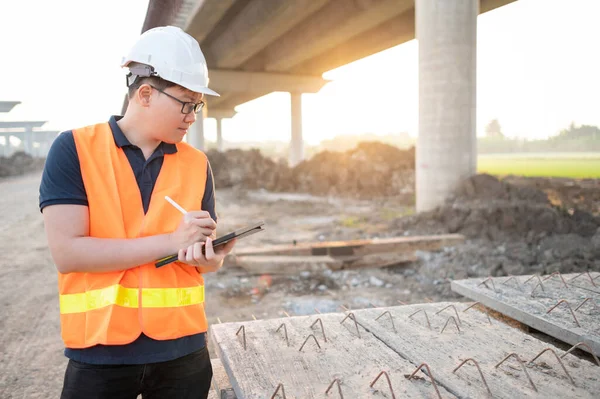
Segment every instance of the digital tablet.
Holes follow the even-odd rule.
[[[264,230],[264,223],[265,222],[261,221],[251,225],[234,231],[217,238],[213,242],[213,246],[216,250],[217,247],[225,244],[236,238],[239,239],[256,233]],[[178,254],[174,254],[158,260],[156,261],[155,266],[158,268],[174,262],[178,260]],[[204,245],[202,248],[202,252],[204,255]]]

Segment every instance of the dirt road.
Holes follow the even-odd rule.
[[[37,206],[40,173],[14,178],[0,182],[0,250],[2,254],[0,273],[0,328],[2,332],[0,336],[0,398],[42,398],[59,397],[66,360],[62,353],[63,347],[60,338],[60,331],[57,295],[57,276],[46,243],[42,218]]]

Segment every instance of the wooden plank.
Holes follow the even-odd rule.
[[[249,248],[236,251],[236,256],[259,255],[318,256],[330,256],[334,257],[353,256],[362,256],[375,253],[398,252],[413,252],[416,250],[436,250],[446,246],[452,246],[464,242],[464,236],[457,234],[448,234],[446,235],[418,236],[408,236],[378,239],[322,242],[302,243],[294,245],[279,245]]]
[[[325,392],[332,381],[337,377],[341,382],[341,389],[346,398],[391,398],[390,392],[384,376],[372,388],[368,387],[382,370],[387,372],[396,396],[412,398],[436,397],[432,384],[422,379],[409,381],[404,376],[413,372],[416,366],[401,357],[378,339],[359,326],[359,334],[350,318],[341,324],[345,315],[340,313],[309,316],[300,316],[288,318],[217,324],[212,326],[210,334],[238,398],[270,398],[279,383],[284,384],[286,398],[315,398],[338,397],[337,391],[326,396]],[[314,328],[309,327],[320,317],[325,331],[326,343],[318,322]],[[443,398],[456,397],[439,386]],[[235,335],[243,325],[247,344],[244,350],[242,331]],[[275,332],[283,322],[290,342],[288,348],[283,327]],[[301,346],[308,336],[309,340],[299,352]],[[319,349],[311,336],[311,333],[320,345]]]
[[[527,363],[544,349],[550,346],[560,357],[564,351],[494,319],[491,325],[485,314],[474,308],[463,312],[470,304],[445,302],[358,310],[354,312],[360,325],[376,336],[401,355],[415,363],[425,362],[431,367],[433,375],[445,388],[459,397],[481,398],[487,397],[487,391],[475,366],[470,361],[453,374],[454,369],[465,359],[472,358],[477,361],[494,398],[545,398],[549,397],[568,398],[596,398],[600,389],[600,367],[568,354],[562,361],[575,382],[575,387],[571,384],[553,355],[549,351],[535,361],[534,365],[527,366],[527,370],[538,391],[533,390],[517,362],[512,358],[498,368],[494,366],[510,353],[515,352]],[[459,331],[452,321],[441,331],[450,316],[457,317],[452,307],[442,310],[452,304],[460,317]],[[423,310],[427,313],[431,328],[429,330]],[[389,316],[386,311],[392,315],[393,327]],[[422,310],[410,318],[412,313]]]
[[[376,254],[361,256],[340,257],[322,256],[287,256],[283,255],[269,256],[262,255],[250,256],[237,256],[232,259],[234,264],[241,267],[254,274],[297,274],[302,271],[316,271],[350,269],[363,268],[375,268],[416,261],[416,256],[412,254],[394,253],[386,253],[384,254]]]
[[[572,345],[582,341],[588,344],[596,355],[600,355],[600,295],[590,290],[583,288],[587,281],[580,279],[571,281],[575,274],[562,275],[569,288],[565,287],[560,277],[556,275],[551,278],[543,277],[519,276],[508,283],[507,277],[499,278],[492,278],[493,286],[490,280],[483,284],[484,278],[453,281],[451,287],[453,291],[479,302],[518,321]],[[573,312],[573,315],[564,302],[547,314],[551,308],[563,299],[567,301]],[[575,310],[586,298],[591,298],[582,306]],[[539,285],[541,279],[543,287]]]

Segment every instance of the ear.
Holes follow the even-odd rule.
[[[143,107],[149,107],[151,103],[152,99],[152,87],[148,84],[142,84],[138,89],[136,93],[136,99],[139,104]]]

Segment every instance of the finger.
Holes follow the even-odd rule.
[[[178,260],[181,262],[185,262],[186,260],[186,253],[185,249],[180,249],[178,252]]]
[[[202,248],[204,244],[205,243],[203,243],[198,242],[193,245],[194,251],[193,249],[194,254],[193,256],[195,261],[199,263],[200,263],[204,261],[204,256],[202,253]]]
[[[187,212],[187,214],[190,218],[201,219],[207,218],[211,218],[210,213],[206,211],[200,210],[196,210],[198,211],[191,211]]]
[[[219,246],[216,252],[219,255],[224,255],[222,256],[229,254],[232,250],[234,246],[237,241],[237,239],[233,239],[225,244]]]
[[[213,219],[209,218],[205,218],[201,219],[194,218],[189,220],[189,224],[202,228],[206,228],[208,229],[215,230],[216,228],[216,223]]]
[[[194,251],[194,245],[192,244],[187,248],[186,255],[186,262],[191,263],[194,261],[194,254],[193,249]]]
[[[209,261],[215,258],[215,254],[212,242],[212,239],[209,237],[207,237],[205,245],[205,257],[207,261]]]

